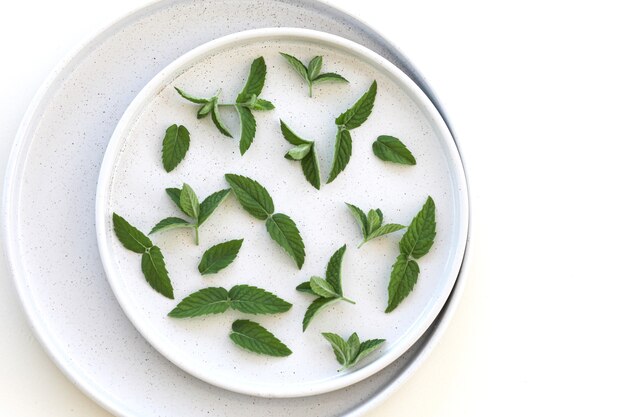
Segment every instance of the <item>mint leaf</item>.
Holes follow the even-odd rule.
[[[340,298],[325,298],[321,297],[316,299],[310,304],[305,313],[303,320],[303,333],[307,329],[312,319],[320,312],[322,308],[330,305],[341,300]]]
[[[281,131],[285,140],[296,146],[285,155],[285,158],[293,160],[301,159],[301,165],[303,173],[309,183],[319,190],[320,186],[320,173],[317,158],[315,151],[314,142],[305,140],[296,135],[281,119]]]
[[[301,164],[303,173],[308,182],[315,188],[319,190],[320,188],[320,172],[314,144],[311,144],[311,148],[309,153],[301,160]]]
[[[391,276],[388,288],[388,304],[385,312],[388,313],[394,310],[408,295],[412,290],[416,284],[419,272],[419,266],[414,260],[410,260],[406,254],[400,254],[397,258],[392,268]]]
[[[352,366],[359,362],[362,359],[380,347],[385,341],[385,339],[371,339],[373,340],[368,340],[361,343],[359,349],[358,353],[354,359],[351,362],[350,366]]]
[[[216,192],[208,196],[200,205],[198,220],[198,225],[202,225],[220,204],[226,199],[230,192],[230,189],[225,189]]]
[[[212,113],[213,109],[215,106],[215,100],[211,100],[209,103],[204,105],[200,107],[197,113],[197,119],[201,119],[208,116],[208,115]]]
[[[299,269],[301,269],[305,259],[305,247],[298,229],[296,225],[291,218],[286,215],[281,213],[277,213],[268,218],[266,222],[266,228],[272,239],[278,243],[295,261]]]
[[[352,140],[350,132],[344,129],[339,129],[336,137],[334,153],[331,171],[327,183],[331,183],[346,167],[351,157],[352,149]]]
[[[347,205],[355,219],[356,219],[363,236],[366,237],[369,233],[367,216],[365,214],[361,209],[354,205],[348,203],[344,203]]]
[[[275,107],[271,102],[257,97],[253,95],[248,102],[242,104],[242,106],[251,109],[249,110],[266,111],[273,110]]]
[[[162,220],[156,225],[152,229],[149,234],[153,234],[157,232],[163,231],[180,228],[191,228],[196,226],[190,223],[186,220],[174,217],[169,217]]]
[[[412,221],[400,242],[400,250],[402,254],[418,259],[427,253],[433,245],[436,234],[435,227],[436,227],[435,214],[435,205],[433,199],[429,196],[426,202],[420,211]]]
[[[226,289],[220,287],[214,288],[211,287],[203,289],[191,294],[183,299],[167,316],[175,318],[187,318],[205,315],[223,313],[229,308],[229,295]]]
[[[150,239],[137,229],[131,225],[123,218],[117,214],[113,212],[113,223],[114,231],[118,239],[126,249],[130,250],[136,253],[143,254],[147,250],[154,246]]]
[[[406,228],[407,227],[399,224],[387,224],[382,226],[367,236],[365,242],[369,241],[381,236],[392,233]]]
[[[304,145],[299,145],[292,149],[288,151],[287,155],[291,158],[288,159],[299,161],[305,158],[310,152],[312,148],[312,144],[302,144]]]
[[[266,189],[257,182],[247,177],[234,174],[226,174],[225,177],[243,208],[254,217],[261,220],[266,220],[274,211],[274,206],[273,201]]]
[[[340,75],[335,73],[323,73],[325,74],[320,74],[314,81],[315,83],[328,82],[341,82],[350,83],[347,79]]]
[[[212,110],[211,114],[212,120],[216,126],[219,131],[224,135],[230,138],[233,138],[232,134],[226,126],[223,121],[219,110],[219,105],[216,103]]]
[[[256,122],[252,113],[248,108],[239,105],[235,106],[235,107],[239,115],[240,121],[240,129],[241,133],[239,146],[241,155],[245,154],[251,145],[254,139],[256,132]]]
[[[156,246],[152,246],[143,253],[141,263],[142,271],[147,281],[151,287],[161,294],[171,299],[174,299],[173,290],[169,276],[165,264],[164,258],[160,248]]]
[[[308,75],[308,79],[312,81],[316,79],[320,73],[322,66],[323,61],[323,57],[321,56],[317,56],[310,60],[307,71]]]
[[[346,203],[346,204],[357,221],[363,236],[363,241],[359,244],[359,248],[367,242],[376,238],[405,228],[405,226],[397,224],[389,224],[381,226],[383,219],[383,214],[380,209],[370,210],[367,215],[359,208],[353,205]]]
[[[192,188],[188,184],[184,183],[181,191],[180,198],[180,206],[183,212],[194,219],[197,219],[199,215],[199,210],[200,210],[198,197]]]
[[[416,165],[416,161],[414,157],[404,144],[398,139],[392,136],[379,136],[372,146],[373,152],[379,159],[400,164],[409,165]]]
[[[211,99],[201,98],[195,97],[190,95],[186,93],[178,87],[174,87],[175,89],[179,94],[181,96],[187,100],[196,104],[207,104],[211,102]]]
[[[291,130],[281,118],[280,122],[281,128],[281,132],[286,140],[293,145],[297,146],[302,145],[311,144],[312,142],[302,139]]]
[[[298,285],[296,288],[297,291],[307,293],[313,295],[317,295],[312,289],[309,280]]]
[[[184,212],[180,203],[180,201],[181,189],[175,188],[167,188],[166,191],[167,194],[180,210]]]
[[[315,82],[332,81],[336,81],[349,82],[343,77],[334,73],[320,74],[323,62],[323,56],[317,56],[310,60],[307,68],[300,60],[293,56],[281,52],[281,54],[289,63],[292,67],[308,85],[309,97],[312,97],[312,87]]]
[[[386,341],[383,339],[378,339],[368,340],[360,344],[358,335],[354,333],[349,337],[348,341],[344,341],[342,337],[333,333],[322,333],[323,337],[330,343],[337,360],[343,367],[337,371],[344,370],[353,366],[363,358],[371,353]]]
[[[367,216],[368,226],[370,233],[374,232],[375,231],[380,227],[382,220],[380,216],[378,211],[374,210],[370,210]]]
[[[190,137],[189,132],[182,124],[181,126],[174,124],[167,128],[163,141],[162,152],[162,160],[164,168],[167,172],[171,172],[182,160],[185,156],[189,148],[190,142]]]
[[[308,74],[306,66],[298,59],[291,55],[281,52],[280,53],[287,61],[290,65],[303,80],[308,82]]]
[[[230,304],[233,309],[250,314],[270,314],[286,312],[292,307],[292,304],[263,289],[247,285],[235,285],[229,292]]]
[[[342,284],[341,269],[343,258],[346,250],[346,246],[345,244],[335,252],[331,257],[327,265],[326,272],[326,279],[333,288],[338,295],[343,296]]]
[[[252,95],[259,97],[264,85],[266,74],[266,65],[263,57],[259,57],[254,60],[251,66],[246,84],[238,96],[236,100],[237,103],[244,103],[249,100]]]
[[[338,127],[351,130],[360,126],[365,122],[371,113],[374,104],[377,91],[377,84],[375,80],[366,93],[349,109],[338,117],[335,122]]]
[[[350,362],[352,358],[350,355],[350,349],[347,342],[340,336],[334,333],[326,332],[327,333],[322,333],[323,337],[330,343],[336,358],[339,363],[343,366],[347,366]]]
[[[361,344],[360,343],[359,337],[355,331],[348,339],[347,342],[347,353],[349,358],[351,358],[350,362],[348,363],[351,363],[357,355],[360,349]]]
[[[277,357],[282,357],[290,355],[292,351],[271,333],[267,330],[257,323],[247,320],[236,320],[232,325],[232,331],[230,335],[231,340],[236,344],[241,347],[252,352]]]
[[[230,265],[237,256],[243,242],[243,238],[238,240],[231,240],[216,245],[208,249],[204,254],[198,267],[199,271],[202,275],[210,274],[214,274]]]
[[[325,280],[322,277],[311,277],[309,284],[310,288],[314,294],[324,298],[336,298],[340,296],[340,295],[336,293],[334,288]]]

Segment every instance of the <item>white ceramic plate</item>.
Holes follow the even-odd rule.
[[[454,285],[464,255],[468,224],[467,194],[464,174],[457,149],[442,118],[425,94],[403,73],[385,59],[359,45],[333,35],[308,30],[283,28],[248,31],[210,42],[182,56],[157,75],[138,95],[122,118],[110,142],[102,166],[98,187],[96,218],[101,257],[111,285],[123,309],[144,337],[161,353],[184,370],[212,384],[245,394],[273,397],[293,397],[319,394],[351,385],[375,373],[399,357],[423,334],[438,314]],[[152,290],[141,275],[139,256],[123,248],[112,231],[111,216],[114,211],[146,233],[162,218],[180,215],[165,193],[165,188],[191,184],[201,197],[227,187],[223,174],[231,172],[257,179],[271,194],[278,211],[287,213],[297,222],[307,247],[307,259],[301,272],[267,235],[264,225],[244,212],[231,196],[201,228],[202,244],[195,246],[189,230],[167,231],[151,238],[163,250],[174,286],[176,301],[171,301]],[[187,294],[209,286],[231,287],[243,283],[264,288],[295,304],[287,314],[252,318],[278,335],[294,352],[289,357],[278,359],[253,355],[234,346],[228,337],[231,322],[245,315],[235,312],[186,320],[167,318],[167,313]],[[388,278],[402,232],[371,242],[358,251],[359,230],[344,204],[345,200],[364,208],[381,208],[388,222],[408,224],[430,194],[437,204],[437,239],[430,253],[420,261],[421,273],[414,292],[392,314],[385,314]],[[232,102],[245,82],[251,61],[263,55],[269,68],[262,96],[277,105],[273,112],[256,113],[257,135],[248,153],[240,157],[236,141],[222,136],[208,119],[195,119],[196,106],[182,99],[174,89],[175,85],[197,96],[210,96],[221,88],[223,100]],[[315,140],[323,177],[327,176],[332,158],[335,132],[334,118],[355,102],[375,79],[379,85],[374,112],[363,126],[353,131],[353,156],[345,172],[319,192],[306,183],[298,165],[282,157],[290,147],[280,136],[279,117],[305,138]],[[294,287],[312,275],[322,275],[330,255],[344,243],[349,245],[344,261],[344,292],[358,304],[338,303],[319,314],[303,335],[300,322],[313,297],[295,292]],[[338,365],[327,342],[319,334],[325,330],[347,336],[356,330],[363,339],[386,338],[383,348],[350,372],[337,373]],[[307,97],[303,83],[279,54],[280,50],[307,60],[319,54],[324,57],[324,71],[339,72],[352,83],[316,86],[314,100]],[[165,173],[160,161],[162,134],[173,123],[185,125],[191,133],[191,147],[184,161],[172,173]],[[201,277],[196,268],[204,250],[216,243],[242,237],[244,245],[234,264],[215,276]],[[382,133],[402,138],[419,161],[415,168],[380,162],[371,152],[371,143]],[[226,112],[227,123],[236,125]]]

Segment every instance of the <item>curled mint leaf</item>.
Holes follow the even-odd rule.
[[[153,234],[157,232],[181,228],[192,228],[196,226],[186,220],[174,217],[169,217],[162,220],[156,225],[152,229],[149,234]]]
[[[315,145],[313,141],[308,141],[301,138],[297,135],[281,120],[281,131],[286,141],[295,146],[285,156],[285,158],[293,160],[300,160],[303,173],[309,183],[319,190],[320,188],[320,172],[315,149]]]

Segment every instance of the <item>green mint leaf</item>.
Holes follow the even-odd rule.
[[[379,159],[400,164],[409,165],[416,165],[416,161],[414,157],[404,144],[398,139],[392,136],[379,136],[372,146],[373,152]]]
[[[309,280],[298,285],[296,288],[297,291],[307,293],[313,295],[317,295],[312,289]]]
[[[345,129],[339,129],[337,133],[334,153],[331,171],[327,183],[331,183],[346,167],[351,157],[352,149],[352,140],[350,132]]]
[[[315,277],[311,277],[309,284],[312,291],[317,295],[324,298],[335,298],[341,296],[336,293],[333,287],[325,280],[323,278],[314,276]]]
[[[311,144],[311,149],[309,153],[301,160],[301,165],[303,173],[308,182],[315,188],[319,190],[320,188],[320,173],[319,166],[315,150],[314,144]]]
[[[387,224],[382,226],[375,231],[368,235],[365,241],[369,241],[381,236],[395,232],[403,229],[407,227],[399,224]]]
[[[359,352],[361,344],[358,336],[356,332],[355,332],[348,338],[347,343],[348,349],[349,365],[355,359]]]
[[[229,307],[229,295],[226,289],[220,287],[212,288],[203,289],[191,294],[183,299],[167,316],[175,318],[186,318],[212,314],[224,313]]]
[[[166,191],[167,194],[180,210],[184,212],[184,211],[181,206],[180,201],[181,191],[183,190],[176,188],[167,188]]]
[[[301,138],[292,131],[286,124],[283,120],[280,120],[281,131],[285,140],[292,144],[296,146],[309,144],[313,142],[305,140]]]
[[[362,359],[370,354],[375,350],[379,348],[385,341],[385,339],[371,339],[373,340],[368,340],[361,343],[358,353],[348,366],[353,366],[357,364]]]
[[[208,104],[205,104],[200,107],[197,113],[197,119],[201,119],[207,116],[212,112],[215,105],[216,100],[212,99]]]
[[[333,82],[341,82],[350,83],[347,79],[340,75],[335,73],[324,73],[316,77],[313,81],[314,83]]]
[[[412,290],[416,284],[419,272],[419,266],[414,260],[410,260],[406,254],[400,254],[397,258],[392,268],[390,280],[388,287],[388,305],[385,312],[388,313],[394,310],[408,295]]]
[[[274,211],[274,206],[273,201],[266,189],[257,182],[247,177],[233,174],[226,174],[225,177],[243,208],[254,217],[261,220],[266,220]]]
[[[178,87],[174,87],[180,96],[181,96],[187,100],[196,104],[207,104],[211,102],[211,99],[201,98],[195,97],[190,95],[186,93]]]
[[[202,225],[214,211],[227,197],[230,193],[230,189],[225,189],[216,192],[208,196],[200,205],[198,220],[198,225]]]
[[[377,91],[377,83],[374,81],[367,92],[349,109],[338,117],[335,122],[337,126],[350,130],[361,126],[367,119],[371,113],[374,104]]]
[[[159,232],[173,229],[184,228],[191,228],[196,226],[190,223],[186,220],[174,217],[169,217],[162,220],[157,224],[152,229],[149,234],[153,234]]]
[[[232,325],[232,331],[229,336],[233,342],[239,346],[251,352],[278,357],[282,357],[290,355],[292,351],[271,333],[267,330],[257,323],[247,320],[236,320]]]
[[[200,263],[198,267],[199,272],[203,275],[210,274],[214,274],[230,265],[237,256],[242,245],[243,239],[231,240],[216,245],[208,249],[203,255]]]
[[[273,109],[276,107],[271,102],[263,99],[257,98],[255,97],[251,102],[249,106],[246,106],[251,110],[264,111],[268,111]]]
[[[289,150],[287,154],[288,154],[291,160],[294,160],[299,161],[303,159],[308,155],[311,150],[312,146],[311,144],[302,144],[304,145],[299,145]]]
[[[150,286],[158,292],[168,298],[174,299],[173,290],[171,282],[165,264],[164,258],[160,248],[156,246],[152,246],[143,253],[141,263],[142,272]]]
[[[321,56],[317,56],[310,60],[307,71],[308,75],[308,79],[312,81],[316,79],[320,73],[322,66],[323,61],[323,57]]]
[[[248,108],[239,105],[235,106],[235,107],[239,115],[240,121],[240,129],[241,133],[239,146],[241,155],[245,154],[251,145],[254,139],[256,132],[256,122],[252,113]]]
[[[346,245],[344,245],[336,251],[331,257],[327,265],[326,272],[326,281],[332,286],[335,291],[339,296],[343,296],[341,270],[343,258],[346,250]]]
[[[383,222],[384,217],[382,211],[380,209],[376,209],[376,211],[380,219],[381,223]]]
[[[285,58],[290,65],[303,80],[307,82],[309,81],[307,68],[300,60],[293,56],[285,53],[279,53]]]
[[[296,225],[291,218],[286,215],[281,213],[277,213],[268,218],[266,222],[266,228],[272,239],[278,243],[295,261],[299,269],[301,269],[305,259],[305,247],[298,229]]]
[[[133,252],[141,254],[153,246],[153,244],[149,238],[137,229],[131,225],[123,218],[115,213],[112,214],[114,231],[118,239],[126,249],[133,251]]]
[[[352,358],[350,355],[350,348],[347,342],[340,336],[336,334],[327,332],[328,333],[322,333],[323,337],[330,343],[336,358],[339,363],[343,366],[348,366]]]
[[[194,219],[198,219],[200,209],[198,197],[192,188],[188,184],[184,183],[181,191],[180,198],[180,206],[183,212]]]
[[[304,150],[308,145],[309,149],[301,159],[301,167],[307,181],[317,189],[320,190],[320,173],[319,166],[314,146],[314,142],[305,140],[296,135],[281,119],[281,131],[286,141],[297,147],[285,154],[285,158],[293,160],[297,160],[299,156],[300,150]]]
[[[219,105],[216,103],[213,108],[211,114],[212,119],[218,130],[224,135],[230,138],[233,138],[232,134],[226,126],[223,121],[221,117],[221,115],[219,111]]]
[[[237,103],[244,103],[249,100],[250,97],[254,95],[258,97],[260,95],[264,85],[266,74],[266,65],[263,57],[259,57],[254,60],[251,66],[246,84],[238,96],[236,100]]]
[[[379,214],[379,211],[375,210],[369,210],[367,217],[368,227],[370,234],[374,232],[380,227],[382,220]]]
[[[435,229],[436,225],[435,216],[435,205],[433,199],[429,196],[426,202],[420,211],[412,221],[400,242],[400,250],[402,254],[418,259],[427,253],[433,245],[436,233]]]
[[[354,218],[355,218],[364,238],[366,238],[369,233],[367,216],[361,209],[354,205],[347,203],[345,203],[350,210]]]
[[[247,285],[236,285],[229,291],[229,295],[231,302],[230,304],[232,308],[241,312],[251,314],[270,314],[286,312],[292,307],[292,304],[269,292],[263,289]]]
[[[303,333],[307,329],[312,319],[320,312],[323,307],[328,306],[342,299],[340,298],[327,298],[319,297],[313,301],[307,309],[304,316],[303,321]]]
[[[168,172],[171,172],[184,158],[189,148],[190,142],[190,138],[189,131],[182,125],[173,124],[167,129],[163,140],[162,149],[162,161],[164,169]]]

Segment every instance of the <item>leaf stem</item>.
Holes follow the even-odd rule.
[[[368,242],[368,241],[364,239],[357,247],[357,249],[360,249],[364,244]]]
[[[195,225],[195,241],[196,245],[199,245],[199,226],[197,225]]]
[[[308,83],[308,87],[309,97],[312,98],[312,85],[313,83],[309,81]]]
[[[348,302],[352,304],[356,304],[356,302],[352,300],[342,296],[341,298],[340,296],[341,300]]]

